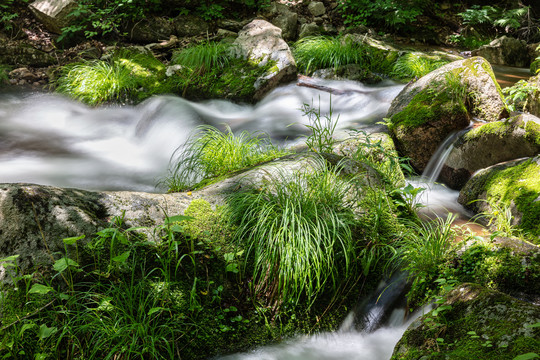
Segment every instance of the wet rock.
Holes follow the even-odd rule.
[[[512,161],[492,166],[477,172],[465,185],[461,190],[458,199],[459,203],[475,213],[485,213],[489,218],[497,219],[496,214],[501,221],[506,221],[522,230],[528,238],[540,244],[540,198],[540,182],[537,177],[540,172],[540,156],[531,158]],[[510,212],[505,215],[506,208]]]
[[[496,121],[508,116],[508,111],[490,65],[485,59],[478,57],[452,62],[407,85],[393,101],[387,115],[390,120],[389,127],[396,142],[396,146],[402,155],[411,158],[412,165],[420,172],[424,170],[429,160],[446,137],[455,131],[465,129],[473,117],[477,117],[485,121]]]
[[[294,58],[289,47],[281,36],[281,29],[264,20],[254,20],[243,28],[239,33],[237,38],[234,43],[236,51],[236,55],[257,63],[261,66],[266,65],[269,61],[275,64],[266,75],[258,79],[255,84],[256,92],[254,95],[255,100],[261,99],[267,93],[278,85],[295,79],[297,70]]]
[[[30,4],[29,7],[38,20],[42,22],[49,31],[59,34],[61,33],[61,28],[68,26],[72,20],[72,18],[68,16],[77,6],[77,1],[73,0],[37,0]]]
[[[540,328],[530,326],[540,321],[540,307],[518,300],[500,292],[489,290],[475,284],[462,284],[448,294],[443,305],[447,310],[441,310],[437,316],[432,312],[428,313],[413,323],[407,330],[394,349],[391,360],[406,359],[431,359],[434,353],[438,353],[438,358],[445,359],[501,359],[501,354],[508,359],[530,352],[535,352],[540,346]]]
[[[492,64],[520,67],[528,67],[530,64],[530,58],[528,54],[528,49],[525,41],[505,36],[503,36],[494,40],[487,45],[482,46],[478,49],[472,51],[472,56],[480,56],[484,58]]]
[[[499,163],[524,157],[530,157],[540,153],[540,119],[535,116],[527,114],[523,114],[506,120],[488,123],[471,130],[463,135],[455,144],[445,163],[439,179],[453,189],[460,189],[476,171]]]

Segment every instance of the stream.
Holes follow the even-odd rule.
[[[256,105],[240,105],[218,100],[195,103],[175,96],[156,96],[136,106],[112,106],[91,108],[58,95],[38,93],[0,94],[0,182],[24,182],[92,190],[124,190],[154,192],[165,191],[155,187],[158,180],[166,174],[172,154],[199,125],[229,126],[234,131],[266,132],[276,143],[286,146],[300,142],[306,133],[308,121],[301,109],[304,103],[319,109],[323,116],[332,109],[334,116],[339,115],[337,137],[344,137],[353,129],[372,132],[382,128],[377,123],[385,116],[392,100],[404,86],[390,82],[374,87],[351,81],[321,81],[320,85],[343,90],[353,90],[344,95],[331,97],[328,93],[291,84],[277,88]],[[389,359],[395,345],[409,324],[426,309],[405,317],[403,279],[390,279],[357,309],[349,314],[338,331],[290,339],[278,344],[220,358],[226,360],[299,360],[303,359],[382,360]],[[465,211],[457,202],[457,192],[433,182],[453,141],[449,139],[430,166],[429,174],[409,181],[415,186],[426,188],[420,200],[425,206],[424,211],[441,215],[450,211],[466,215]]]

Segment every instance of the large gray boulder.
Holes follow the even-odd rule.
[[[295,40],[297,35],[298,25],[298,14],[290,9],[287,5],[277,2],[272,2],[269,7],[265,9],[264,16],[268,18],[272,24],[278,27],[282,30],[282,37],[286,40]]]
[[[267,73],[256,81],[255,85],[256,91],[253,99],[258,100],[271,90],[280,84],[294,80],[296,78],[297,70],[295,60],[289,47],[283,39],[281,35],[281,29],[264,20],[256,19],[249,23],[239,32],[238,37],[234,43],[237,56],[247,59],[262,66],[271,62],[273,65]]]
[[[48,30],[55,33],[60,34],[62,28],[69,25],[72,19],[68,15],[74,10],[77,5],[77,0],[36,0],[29,5],[30,9],[39,21],[43,23]]]
[[[444,165],[439,179],[453,189],[460,189],[476,171],[502,162],[524,157],[531,157],[540,153],[540,119],[535,116],[527,114],[523,114],[506,120],[488,123],[473,129],[461,136],[456,142]]]
[[[494,40],[487,45],[485,45],[471,52],[473,56],[480,56],[488,60],[491,64],[521,67],[529,67],[531,58],[530,60],[527,44],[524,40],[519,40],[511,37],[503,36]]]
[[[44,67],[58,63],[58,61],[52,54],[35,48],[30,44],[24,41],[10,42],[0,40],[0,64],[19,66],[23,65],[33,67]]]
[[[452,62],[407,85],[393,101],[387,115],[389,120],[388,124],[397,147],[401,154],[410,158],[413,166],[420,172],[424,170],[429,160],[446,137],[452,133],[466,128],[473,117],[489,122],[506,118],[509,114],[500,88],[496,81],[491,67],[487,61],[479,56],[469,59]]]

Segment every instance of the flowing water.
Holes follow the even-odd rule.
[[[339,114],[339,132],[375,126],[386,113],[391,101],[404,86],[389,84],[377,87],[366,87],[356,82],[323,81],[322,85],[343,90],[352,90],[348,95],[332,96],[325,92],[292,84],[278,88],[256,105],[240,105],[218,100],[196,103],[172,96],[158,96],[136,106],[116,106],[92,108],[56,95],[34,93],[10,95],[0,95],[0,182],[25,182],[97,190],[133,190],[153,192],[163,190],[155,188],[156,182],[166,174],[171,156],[197,126],[205,124],[220,126],[227,124],[235,131],[245,130],[266,132],[273,139],[283,144],[293,143],[303,134],[307,133],[305,125],[309,122],[301,110],[303,104],[312,105],[324,114],[328,113],[331,105],[334,115]]]
[[[25,182],[97,190],[114,190],[161,191],[154,186],[159,179],[166,174],[171,156],[199,125],[230,126],[233,131],[263,131],[276,141],[285,145],[293,144],[306,133],[308,121],[301,110],[304,103],[319,108],[323,116],[332,108],[334,115],[339,114],[338,133],[342,136],[349,129],[373,130],[378,128],[377,122],[385,116],[391,102],[404,86],[391,83],[369,88],[357,82],[339,81],[321,81],[319,85],[346,91],[344,95],[331,96],[326,92],[293,84],[277,88],[257,105],[239,105],[224,101],[191,102],[178,97],[168,96],[155,97],[136,106],[115,106],[92,108],[56,95],[32,93],[18,94],[0,94],[0,182]],[[395,345],[409,324],[417,315],[405,317],[403,280],[392,279],[387,283],[382,283],[380,288],[345,320],[339,331],[294,339],[241,354],[230,355],[222,359],[314,360],[321,359],[361,359],[380,360],[389,359]],[[435,184],[429,179],[410,180],[417,186],[427,188],[421,200],[432,211],[464,211],[457,203],[457,192]]]

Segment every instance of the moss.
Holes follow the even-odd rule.
[[[263,76],[276,66],[275,62],[270,61],[264,66],[260,66],[251,63],[243,59],[232,59],[226,67],[214,67],[208,71],[204,72],[195,72],[188,68],[183,68],[177,75],[179,89],[183,96],[193,99],[203,99],[218,98],[233,99],[239,101],[253,102],[253,95],[256,90],[254,85],[257,79]]]
[[[417,128],[425,124],[438,121],[442,118],[447,118],[449,114],[466,114],[467,110],[462,103],[453,101],[447,92],[436,89],[425,89],[414,96],[410,103],[400,112],[391,117],[390,123],[390,127],[402,126],[408,128]]]
[[[494,122],[488,123],[473,129],[465,134],[464,138],[467,142],[484,136],[489,134],[493,134],[498,135],[499,138],[503,138],[507,134],[510,129],[511,132],[512,127],[512,123],[501,121]]]
[[[446,310],[441,310],[437,316],[432,312],[422,317],[417,327],[408,330],[398,344],[392,359],[478,359],[488,360],[493,359],[512,359],[516,356],[524,353],[536,351],[540,346],[540,329],[526,327],[540,320],[540,310],[534,305],[522,302],[501,293],[485,289],[478,285],[470,284],[464,284],[450,293],[445,299]]]
[[[487,201],[498,201],[507,206],[515,205],[518,211],[523,214],[519,227],[530,235],[536,237],[536,242],[539,243],[540,229],[540,203],[539,199],[540,195],[540,181],[538,181],[538,175],[540,172],[540,164],[532,158],[522,163],[496,172],[487,179],[483,188],[487,191]]]
[[[528,121],[525,125],[525,135],[527,140],[539,146],[540,146],[540,124],[536,122],[532,121]]]

